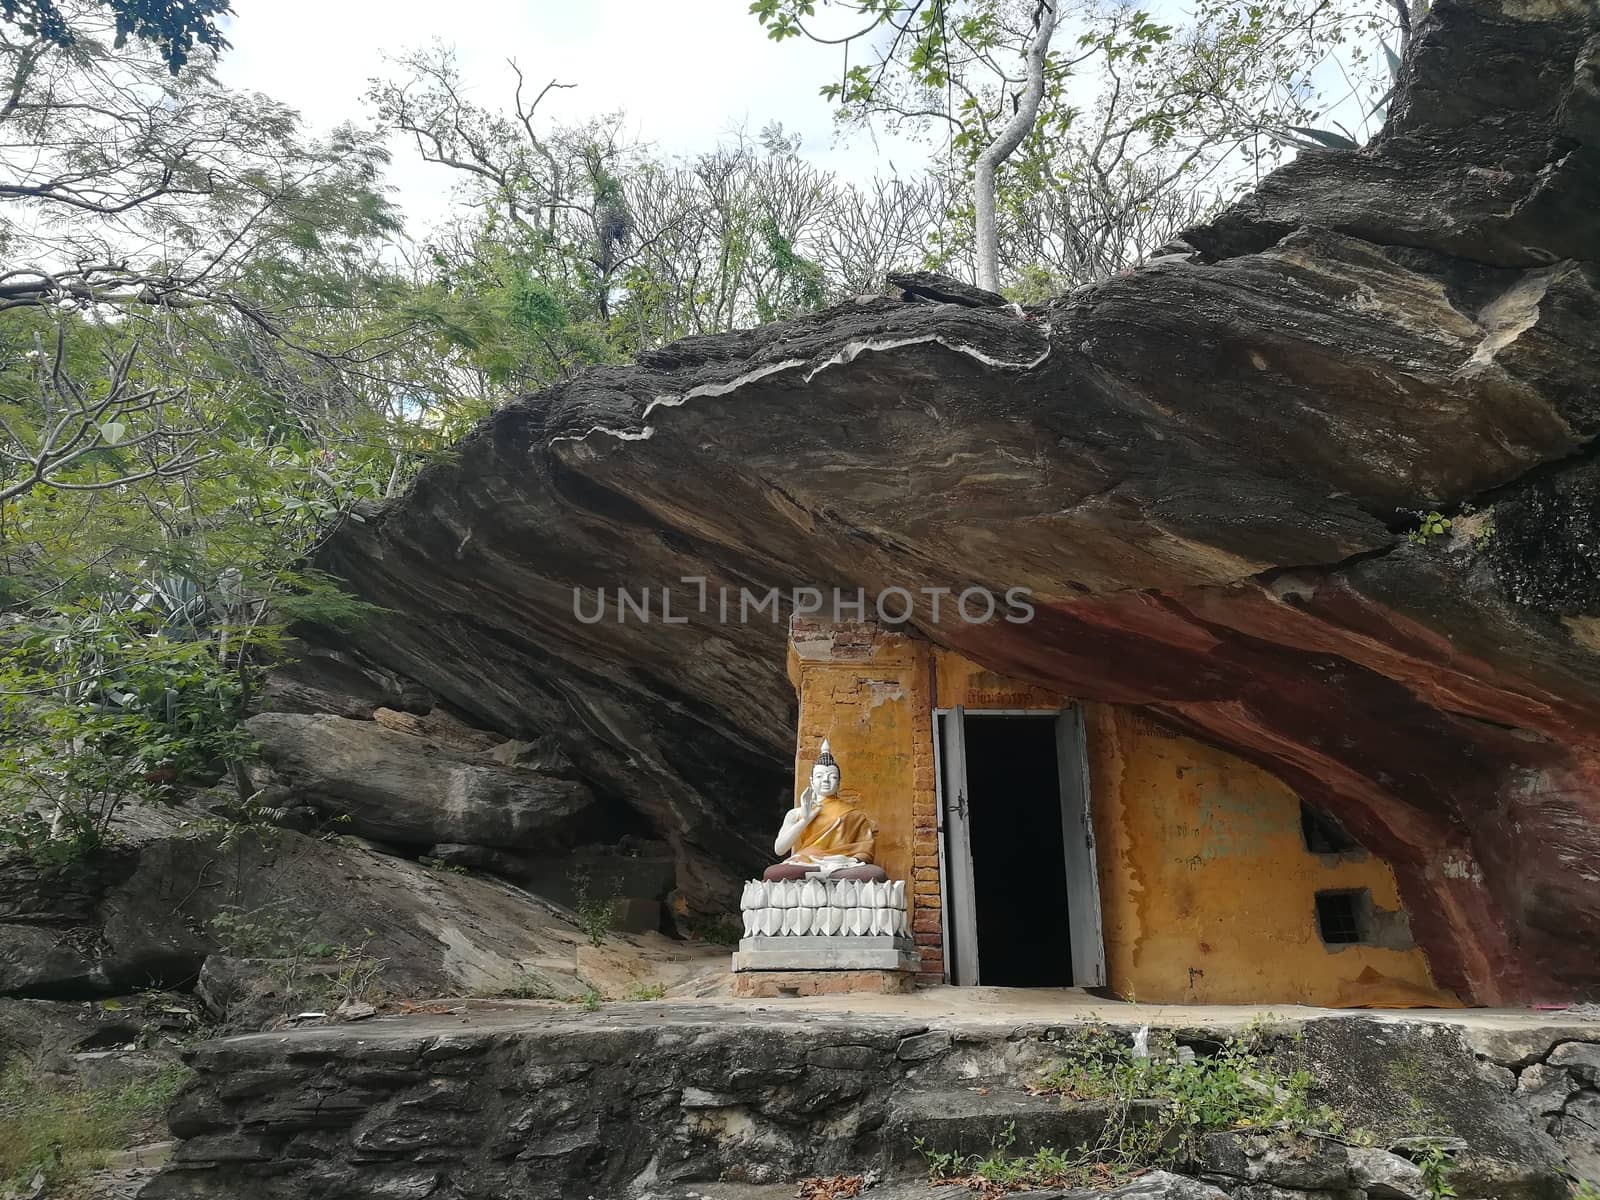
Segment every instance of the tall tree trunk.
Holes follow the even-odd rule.
[[[1057,0],[1039,0],[1037,29],[1026,55],[1027,81],[1013,114],[995,139],[977,158],[974,175],[976,221],[977,286],[993,291],[999,290],[998,237],[996,214],[996,175],[999,165],[1011,155],[1034,126],[1045,90],[1045,63],[1057,19]]]
[[[1395,10],[1400,31],[1400,44],[1398,52],[1400,57],[1404,58],[1409,48],[1416,20],[1426,11],[1428,0],[1389,0],[1390,6]]]

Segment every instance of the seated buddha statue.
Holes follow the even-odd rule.
[[[789,856],[763,873],[764,881],[796,880],[816,875],[822,878],[887,881],[887,873],[873,863],[876,830],[871,820],[854,805],[837,795],[842,775],[825,739],[810,776],[810,785],[803,790],[797,806],[786,815],[774,844],[775,853]]]

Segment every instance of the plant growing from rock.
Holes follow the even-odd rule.
[[[382,998],[383,991],[381,984],[382,972],[390,960],[368,954],[369,941],[364,940],[358,947],[339,946],[332,957],[340,969],[330,982],[331,998],[336,1007],[374,1002]]]
[[[557,998],[556,992],[548,982],[534,975],[525,973],[517,982],[496,994],[500,997],[514,999],[548,1000]]]
[[[234,904],[223,905],[209,922],[211,932],[224,952],[234,957],[247,958],[279,957],[289,952],[300,936],[306,918],[294,913],[287,901],[279,900],[265,903],[250,909]]]
[[[1457,1195],[1455,1188],[1445,1178],[1453,1156],[1441,1143],[1430,1143],[1416,1160],[1416,1164],[1421,1173],[1423,1184],[1427,1189],[1429,1200],[1449,1200]]]
[[[1103,1028],[1089,1028],[1067,1043],[1065,1058],[1043,1074],[1038,1091],[1072,1101],[1092,1101],[1106,1106],[1105,1120],[1097,1143],[1066,1150],[1045,1147],[1027,1156],[1010,1155],[1015,1133],[1008,1129],[986,1156],[965,1156],[924,1152],[934,1180],[969,1178],[1004,1187],[1081,1187],[1108,1183],[1144,1168],[1175,1166],[1194,1156],[1205,1134],[1245,1128],[1289,1133],[1340,1133],[1343,1124],[1332,1110],[1309,1103],[1310,1075],[1302,1071],[1288,1071],[1267,1051],[1268,1034],[1252,1030],[1231,1039],[1213,1054],[1199,1055],[1172,1042],[1169,1034],[1142,1057],[1128,1041]]]
[[[1115,1105],[1152,1100],[1158,1108],[1155,1124],[1167,1127],[1159,1142],[1172,1133],[1199,1133],[1246,1127],[1339,1133],[1344,1124],[1332,1110],[1310,1104],[1308,1097],[1313,1078],[1304,1071],[1287,1072],[1266,1050],[1270,1033],[1251,1029],[1229,1039],[1215,1054],[1187,1054],[1166,1035],[1168,1045],[1152,1047],[1149,1058],[1141,1058],[1117,1036],[1103,1029],[1091,1029],[1078,1036],[1065,1060],[1044,1075],[1042,1089],[1068,1098],[1110,1101]]]
[[[277,987],[285,1014],[313,1003],[334,1007],[373,1001],[381,997],[381,977],[388,960],[368,953],[371,931],[359,946],[315,940],[309,932],[309,918],[294,911],[287,901],[278,900],[247,909],[237,905],[225,905],[211,918],[210,929],[225,952],[234,957],[269,960],[267,971]]]
[[[224,805],[220,814],[183,822],[179,826],[192,838],[209,841],[220,853],[241,853],[247,838],[266,845],[275,842],[283,828],[282,823],[291,810],[286,806],[264,804],[258,791],[239,802]]]
[[[927,1159],[930,1182],[945,1182],[965,1180],[991,1195],[996,1188],[1002,1191],[1088,1182],[1093,1173],[1089,1165],[1073,1152],[1044,1147],[1024,1156],[1012,1156],[1010,1151],[1016,1140],[1015,1125],[1013,1121],[996,1137],[989,1154],[964,1156],[957,1153],[929,1151],[921,1138],[914,1142]]]
[[[1420,524],[1408,536],[1410,541],[1427,546],[1432,539],[1443,537],[1448,534],[1452,526],[1452,520],[1435,511],[1429,511],[1417,514],[1420,518]]]
[[[618,919],[621,901],[620,881],[614,888],[610,897],[603,900],[597,899],[591,894],[591,878],[587,871],[576,870],[569,877],[574,890],[575,909],[580,927],[587,936],[590,944],[596,947],[604,945],[610,933],[615,927]]]

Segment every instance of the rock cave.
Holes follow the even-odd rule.
[[[1590,0],[1434,0],[1409,45],[1384,130],[1362,149],[1308,149],[1138,267],[1033,305],[927,272],[891,273],[884,290],[752,329],[694,337],[581,373],[492,412],[394,500],[364,508],[318,545],[311,565],[371,610],[355,624],[303,619],[245,726],[261,751],[248,779],[272,830],[211,845],[166,813],[141,813],[93,870],[10,869],[0,880],[0,1043],[75,1062],[133,1036],[115,1008],[136,991],[193,998],[219,1033],[184,1051],[192,1072],[167,1114],[174,1145],[141,1200],[612,1200],[1001,1196],[993,1164],[1162,1131],[1132,1168],[1026,1195],[1203,1200],[1559,1200],[1600,1182],[1600,211],[1600,14]],[[216,928],[285,896],[322,916],[322,940],[382,955],[323,954],[322,980],[383,968],[387,1002],[300,1007],[269,953],[220,945]],[[1227,1128],[1163,1129],[1188,1070],[1232,1081]],[[1170,1091],[1124,1097],[1115,1087],[1160,1076]],[[837,827],[808,835],[811,804]]]
[[[921,280],[790,322],[688,341],[601,369],[494,414],[399,502],[341,529],[318,562],[384,614],[356,631],[303,631],[307,649],[256,722],[269,761],[310,802],[347,808],[356,832],[410,847],[466,842],[514,854],[629,821],[671,847],[677,915],[724,916],[764,860],[772,817],[790,803],[798,705],[784,663],[793,590],[1028,589],[1032,620],[910,624],[933,646],[996,676],[1183,736],[1258,767],[1387,865],[1434,984],[1473,1004],[1557,1002],[1594,988],[1600,927],[1596,771],[1594,479],[1597,171],[1592,13],[1583,5],[1507,3],[1441,3],[1415,48],[1386,133],[1362,153],[1307,152],[1144,267],[1027,310]],[[442,718],[536,746],[550,768],[518,774],[516,802],[469,801],[461,816],[362,803],[340,769],[385,729],[356,723],[378,711]],[[670,587],[708,609],[643,620],[638,604]],[[744,622],[716,620],[717,597],[786,598]],[[621,589],[636,603],[588,623],[578,609]],[[1457,517],[1449,539],[1411,537],[1430,510]]]

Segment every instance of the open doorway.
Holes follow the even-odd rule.
[[[973,865],[973,897],[983,983],[998,986],[1070,986],[1072,982],[1069,910],[1061,820],[1056,745],[1052,720],[1026,717],[972,716],[966,719],[968,817]]]
[[[1028,987],[1103,986],[1104,956],[1080,717],[1075,707],[1061,712],[971,712],[958,708],[937,714],[941,823],[943,828],[946,955],[954,984]]]

